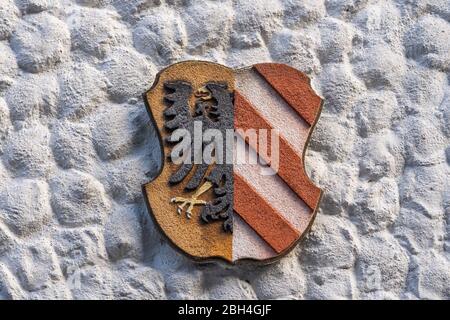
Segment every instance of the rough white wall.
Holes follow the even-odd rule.
[[[450,192],[449,188],[450,140],[450,0],[371,1],[367,0],[152,0],[0,0],[0,298],[300,298],[427,298],[450,299]],[[217,265],[196,265],[171,249],[154,228],[143,203],[141,187],[157,171],[159,147],[140,96],[150,86],[158,69],[182,59],[206,59],[237,67],[265,61],[286,62],[308,73],[316,90],[327,100],[305,162],[313,180],[326,191],[318,217],[308,238],[283,260],[270,266],[225,268]]]

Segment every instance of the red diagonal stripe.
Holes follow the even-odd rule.
[[[297,154],[284,138],[280,136],[279,141],[279,165],[278,174],[290,187],[310,208],[315,209],[320,197],[320,189],[315,186],[308,178],[304,170],[301,156]],[[272,129],[271,125],[260,115],[253,105],[249,102],[237,91],[235,91],[235,128],[244,130],[251,129]],[[246,141],[256,150],[258,150],[258,142],[253,146],[251,141]],[[271,150],[271,142],[268,138],[268,150]],[[270,159],[263,159],[268,162]]]
[[[262,197],[237,174],[235,172],[234,177],[234,209],[245,222],[278,253],[280,253],[291,246],[300,236],[299,232],[294,229],[287,220],[277,213],[275,209],[268,204]]]
[[[283,64],[271,63],[255,64],[254,67],[266,80],[285,100],[291,107],[295,109],[300,116],[311,125],[313,124],[320,109],[321,99],[313,90],[310,85],[310,81],[308,77],[301,72],[293,68]]]

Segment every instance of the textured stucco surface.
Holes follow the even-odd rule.
[[[281,298],[310,299],[325,298],[450,299],[450,86],[450,0],[371,1],[367,0],[213,0],[0,0],[0,298],[104,298],[113,299],[136,298]],[[141,93],[149,88],[158,69],[182,59],[205,59],[236,67],[267,61],[286,62],[310,75],[314,88],[327,100],[305,162],[312,179],[326,191],[318,216],[308,238],[280,262],[265,267],[196,265],[170,248],[151,223],[144,204],[140,186],[156,173],[160,160],[157,140],[142,102]]]

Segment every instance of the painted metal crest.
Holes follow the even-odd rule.
[[[311,88],[309,78],[297,70],[283,64],[267,63],[236,70],[215,63],[198,61],[185,61],[168,67],[159,73],[152,87],[145,95],[148,110],[159,133],[163,163],[157,177],[143,187],[151,215],[156,223],[174,246],[196,260],[221,259],[231,263],[243,260],[253,260],[269,262],[288,252],[305,234],[313,222],[322,191],[310,181],[305,172],[303,158],[305,148],[321,109],[322,100]]]

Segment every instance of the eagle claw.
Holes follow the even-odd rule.
[[[186,213],[186,217],[189,219],[193,218],[192,217],[192,211],[195,205],[205,205],[207,202],[203,200],[200,200],[195,197],[189,198],[177,197],[175,197],[170,200],[171,203],[179,203],[181,204],[177,206],[177,212],[180,216],[183,211],[186,206],[187,206]]]
[[[212,187],[212,183],[208,181],[206,181],[192,196],[191,198],[177,197],[171,198],[170,201],[172,203],[179,203],[181,204],[177,206],[177,212],[180,216],[185,206],[189,206],[188,207],[186,211],[186,215],[188,219],[191,219],[192,215],[192,211],[195,205],[206,205],[208,201],[198,199],[201,195],[207,191]]]

